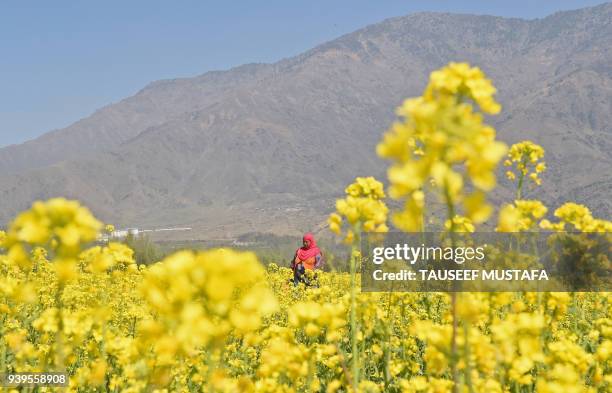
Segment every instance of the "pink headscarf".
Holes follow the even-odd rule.
[[[309,240],[309,247],[304,247],[298,248],[296,252],[298,258],[302,261],[306,260],[312,257],[314,257],[318,254],[320,254],[320,250],[317,246],[314,238],[311,233],[306,233],[303,238],[304,241]]]

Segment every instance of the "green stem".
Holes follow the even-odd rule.
[[[457,332],[458,328],[457,307],[457,294],[453,287],[451,294],[452,331],[451,342],[451,354],[450,361],[453,384],[453,393],[459,393],[459,378],[457,366]],[[451,246],[455,248],[455,239],[454,235],[455,231],[455,224],[453,220],[455,213],[455,208],[449,190],[448,184],[445,184],[445,188],[444,190],[450,226],[449,231],[451,239]]]
[[[470,393],[474,393],[471,378],[470,356],[469,337],[468,325],[464,323],[464,339],[465,345],[464,343],[465,349],[465,380],[468,387]]]
[[[356,282],[356,262],[357,247],[354,241],[351,250],[351,261],[350,265],[351,285],[351,309],[350,314],[351,336],[351,345],[352,343],[351,352],[352,352],[351,367],[353,390],[356,391],[359,383],[359,372],[357,336],[357,325]],[[354,233],[358,233],[356,229]]]
[[[306,383],[306,391],[308,392],[312,392],[312,385],[313,379],[315,372],[315,365],[313,359],[315,359],[311,357],[308,362],[308,373]]]
[[[206,348],[206,361],[207,369],[206,376],[207,392],[211,393],[214,391],[213,387],[210,382],[212,375],[214,367],[215,366],[212,357],[212,353],[211,355],[212,349],[210,348]]]
[[[385,333],[384,342],[384,378],[385,390],[388,390],[391,378],[389,366],[390,362],[390,347],[391,333],[393,330],[393,319],[391,316],[392,296],[390,291],[388,295],[387,313],[386,320],[387,322],[384,327],[384,335]]]
[[[4,339],[2,339],[2,348],[0,369],[3,373],[8,371],[6,368],[6,363],[7,353],[6,344]]]
[[[526,168],[527,166],[527,156],[523,156],[521,159],[521,164],[523,165],[519,165],[520,176],[517,188],[516,199],[520,200],[522,196],[522,190],[524,182],[525,173],[523,171],[520,167]]]
[[[57,318],[58,316],[58,327],[56,344],[56,348],[58,360],[58,364],[55,365],[57,371],[63,371],[65,366],[64,364],[63,331],[63,314],[62,299],[61,299],[63,292],[64,284],[58,282],[58,286],[56,292],[56,304],[58,311]]]
[[[516,199],[519,200],[521,199],[522,195],[522,190],[524,179],[524,175],[522,171],[521,174],[519,178],[518,187],[517,185]]]
[[[351,381],[351,377],[348,370],[346,363],[346,355],[342,349],[338,344],[336,344],[336,348],[337,352],[341,355],[341,367],[343,371],[347,384],[348,385],[352,383]]]

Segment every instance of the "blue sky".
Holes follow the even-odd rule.
[[[355,0],[261,1],[159,1],[155,0],[91,1],[47,1],[7,0],[0,3],[0,146],[22,142],[54,129],[64,127],[102,107],[132,94],[153,80],[197,75],[210,70],[223,69],[250,62],[271,62],[294,55],[333,38],[387,18],[419,11],[436,11],[487,14],[527,18],[539,18],[556,11],[595,5],[603,1],[536,0],[430,1]]]

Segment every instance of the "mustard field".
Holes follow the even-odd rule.
[[[99,234],[113,229],[101,223],[81,203],[60,198],[37,202],[16,217],[0,236],[0,372],[67,371],[71,383],[67,391],[108,392],[523,392],[612,392],[612,298],[610,293],[569,292],[547,293],[361,293],[359,286],[359,242],[361,232],[386,232],[391,227],[408,232],[425,231],[428,201],[433,198],[447,206],[443,229],[448,232],[472,232],[488,221],[500,232],[545,231],[612,232],[612,222],[594,217],[587,207],[570,201],[549,210],[540,200],[522,198],[528,189],[532,193],[545,178],[544,149],[530,140],[509,147],[499,140],[484,116],[500,112],[492,82],[477,68],[455,62],[433,73],[422,96],[406,100],[398,110],[398,119],[379,143],[378,155],[390,161],[387,189],[376,179],[359,177],[348,188],[329,219],[329,228],[351,249],[350,272],[317,272],[318,287],[293,286],[291,269],[276,264],[262,265],[253,253],[222,249],[177,252],[150,266],[136,265],[131,248],[119,243],[98,243]],[[516,195],[503,206],[488,204],[487,195],[497,186],[495,172],[503,166],[507,178],[516,185]],[[393,212],[385,203],[387,196],[402,202],[402,209]],[[38,387],[20,391],[52,391],[56,388]]]

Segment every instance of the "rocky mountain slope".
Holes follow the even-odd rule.
[[[489,120],[498,128],[499,138],[510,143],[529,138],[546,147],[549,170],[538,195],[553,207],[568,199],[588,204],[598,215],[610,217],[612,182],[612,4],[559,13],[535,21],[485,16],[421,13],[390,19],[341,37],[295,57],[272,64],[249,64],[226,71],[210,72],[197,77],[154,82],[135,95],[103,109],[65,129],[53,131],[23,144],[0,149],[0,224],[37,199],[60,195],[81,199],[101,218],[121,226],[152,227],[177,225],[194,227],[188,236],[204,238],[230,237],[247,232],[293,233],[319,226],[346,184],[358,175],[374,175],[383,178],[386,164],[375,156],[374,146],[394,119],[394,109],[404,98],[420,94],[430,71],[451,61],[467,61],[484,69],[497,85],[503,112]],[[511,199],[502,182],[497,198]]]

